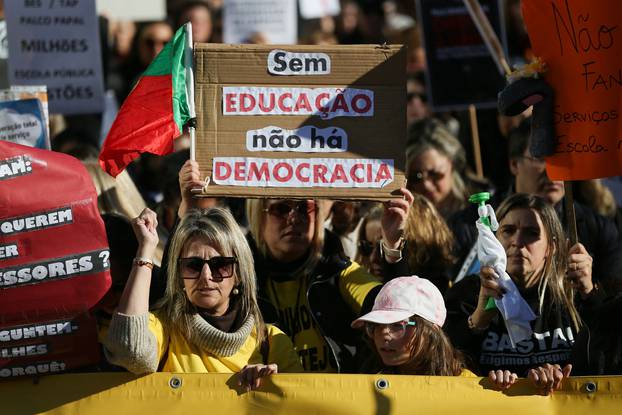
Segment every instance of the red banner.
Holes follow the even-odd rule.
[[[11,373],[22,373],[19,368],[35,360],[43,366],[37,372],[54,372],[96,361],[98,354],[94,319],[83,316],[80,324],[67,322],[86,314],[103,297],[110,285],[108,245],[104,226],[97,207],[97,194],[87,171],[77,159],[66,155],[0,141],[0,370],[17,366]],[[28,327],[27,333],[34,331],[35,337],[15,339],[10,334]],[[33,368],[23,370],[23,374],[31,374]],[[62,336],[55,334],[58,330],[64,331]]]

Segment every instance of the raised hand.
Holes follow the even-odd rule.
[[[385,244],[388,248],[395,249],[399,247],[406,224],[409,211],[414,201],[414,197],[410,191],[404,187],[399,190],[403,194],[404,198],[394,199],[385,202],[384,207],[384,212],[381,220],[382,232],[382,237]]]
[[[158,222],[156,213],[149,208],[145,208],[138,217],[131,222],[133,229],[139,245],[138,254],[140,256],[148,258],[152,258],[159,241],[157,230]]]

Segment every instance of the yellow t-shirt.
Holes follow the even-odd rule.
[[[206,372],[219,373],[238,373],[245,365],[263,363],[260,347],[257,343],[254,330],[235,355],[226,357],[213,355],[188,342],[185,337],[176,331],[169,333],[164,327],[161,321],[154,314],[149,313],[149,329],[157,339],[159,361],[164,361],[162,371],[169,372],[202,373]],[[268,362],[277,364],[279,373],[295,373],[303,371],[295,351],[289,338],[281,330],[274,326],[267,325],[269,344]]]
[[[460,374],[457,376],[464,377],[479,377],[471,371],[465,368],[464,368]]]
[[[321,333],[311,313],[306,295],[307,285],[302,278],[279,282],[273,281],[268,281],[267,291],[271,302],[277,309],[279,320],[283,330],[289,335],[299,355],[305,371],[333,373],[337,370],[333,365],[330,358],[331,350]],[[339,277],[339,288],[341,295],[354,313],[358,314],[366,297],[370,290],[380,284],[379,280],[367,272],[359,265],[353,262],[350,266],[342,271]],[[344,318],[338,315],[333,318]]]

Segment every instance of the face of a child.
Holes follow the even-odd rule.
[[[416,326],[403,326],[403,334],[400,338],[401,333],[398,325],[406,323],[404,321],[387,325],[377,325],[374,331],[373,340],[379,355],[386,366],[400,366],[408,363],[411,359],[411,347],[415,334]]]

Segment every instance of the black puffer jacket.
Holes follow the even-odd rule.
[[[339,373],[357,373],[360,365],[366,354],[371,353],[363,340],[361,332],[350,327],[351,322],[357,317],[340,294],[339,285],[339,278],[342,272],[350,266],[351,262],[345,255],[338,237],[330,231],[326,231],[321,259],[308,280],[306,296],[313,320],[330,348],[332,364]],[[279,321],[279,315],[275,306],[270,302],[267,290],[268,279],[281,272],[293,271],[297,266],[288,263],[286,270],[283,265],[271,260],[260,254],[252,237],[248,235],[249,243],[253,252],[258,283],[258,300],[261,312],[266,323],[274,324],[285,330],[286,324]],[[375,298],[381,287],[379,285],[370,291],[364,301],[361,313],[368,312],[372,308]]]

